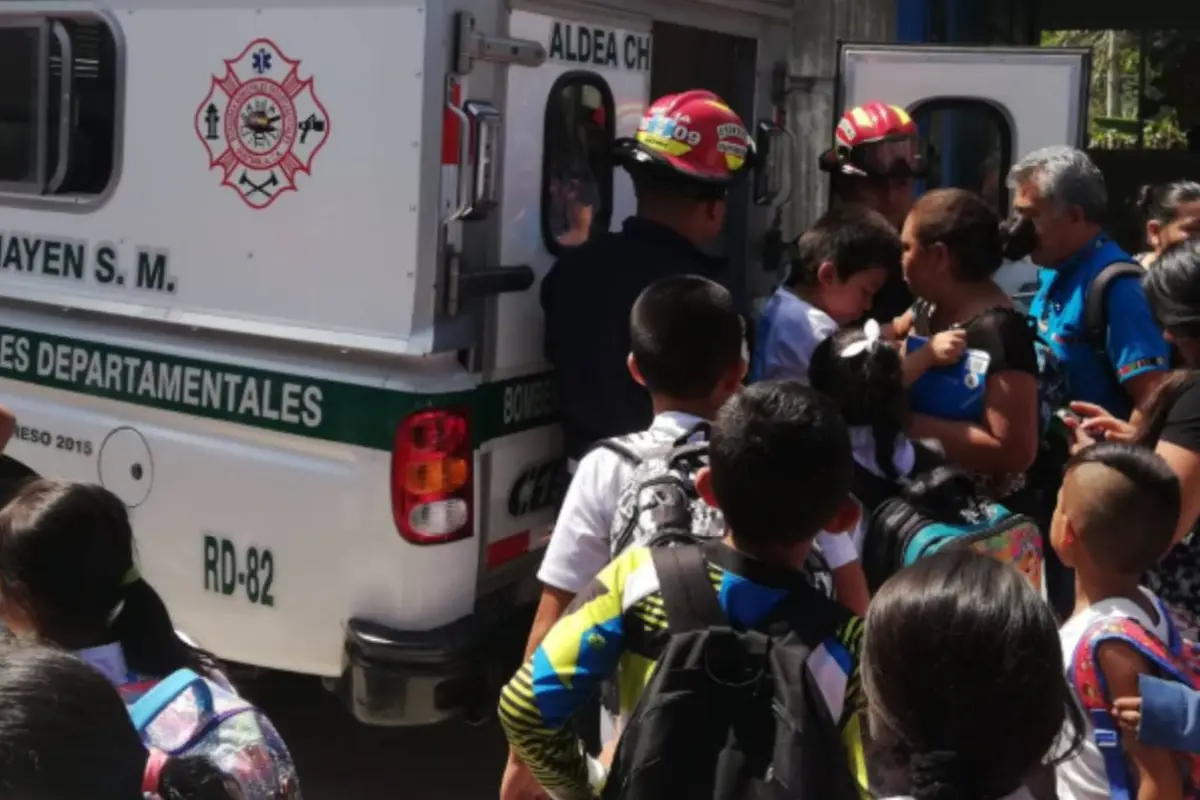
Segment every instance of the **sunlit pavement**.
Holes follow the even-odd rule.
[[[480,728],[457,724],[415,729],[383,729],[366,727],[354,721],[339,703],[316,679],[273,673],[248,683],[245,688],[276,724],[297,759],[305,800],[371,800],[390,798],[406,800],[477,800],[497,797],[505,750],[503,735],[494,721]]]

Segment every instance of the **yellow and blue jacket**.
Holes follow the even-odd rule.
[[[626,551],[606,567],[578,597],[500,694],[499,717],[511,747],[548,792],[558,800],[589,800],[594,797],[582,744],[569,723],[575,712],[612,676],[618,680],[621,717],[627,718],[644,689],[669,636],[658,579],[649,549],[640,547]],[[848,764],[864,798],[868,797],[864,749],[863,701],[859,683],[858,661],[862,622],[846,614],[846,622],[812,652],[807,665],[833,719],[837,719]],[[709,573],[720,604],[733,626],[747,630],[764,620],[782,599],[802,584],[815,601],[834,602],[813,594],[801,573],[760,562],[725,546],[706,547]]]

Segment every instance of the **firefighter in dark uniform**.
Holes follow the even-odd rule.
[[[647,428],[653,418],[649,396],[630,376],[626,364],[630,349],[629,316],[634,301],[646,286],[665,276],[694,273],[728,285],[728,262],[703,251],[719,237],[725,223],[727,190],[747,170],[754,146],[741,119],[716,94],[696,89],[658,99],[646,111],[635,137],[616,142],[616,161],[631,174],[637,200],[637,214],[624,221],[621,231],[604,233],[562,256],[546,275],[541,288],[541,303],[545,313],[547,357],[556,370],[559,383],[561,415],[568,458],[575,462],[598,440]]]
[[[899,232],[914,201],[914,183],[928,175],[928,151],[921,141],[916,123],[903,108],[879,102],[871,102],[848,110],[835,128],[835,145],[821,156],[819,162],[821,169],[830,173],[834,195],[839,201],[860,203],[880,212]],[[890,274],[875,298],[869,317],[885,323],[906,312],[912,303],[913,298],[898,268]]]

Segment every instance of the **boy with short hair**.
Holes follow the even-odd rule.
[[[1065,665],[1086,708],[1091,692],[1080,688],[1077,659],[1088,658],[1089,642],[1101,623],[1135,621],[1148,635],[1166,643],[1172,635],[1166,606],[1139,582],[1142,575],[1162,557],[1173,539],[1180,511],[1180,484],[1167,462],[1148,448],[1115,442],[1101,442],[1077,452],[1068,463],[1051,528],[1051,543],[1065,565],[1076,570],[1076,611],[1060,630]],[[1062,800],[1097,800],[1110,797],[1110,776],[1103,753],[1093,738],[1093,722],[1088,720],[1080,753],[1057,766],[1058,797]],[[1129,736],[1121,741],[1125,756],[1138,797],[1182,798],[1182,772],[1171,751],[1147,747]],[[1109,698],[1137,695],[1139,676],[1155,672],[1144,653],[1124,641],[1105,640],[1095,648],[1094,665]]]
[[[648,286],[635,301],[629,316],[631,351],[626,362],[632,377],[649,391],[655,416],[649,429],[625,441],[631,449],[654,444],[668,444],[695,431],[697,439],[704,439],[698,427],[714,418],[718,409],[740,387],[746,371],[743,320],[729,291],[716,282],[693,274],[662,278]],[[537,577],[544,584],[525,652],[529,658],[574,597],[608,564],[612,553],[611,530],[621,496],[633,477],[636,466],[611,448],[595,447],[580,460],[565,497]],[[528,782],[528,774],[512,752],[502,780],[501,800],[518,800],[520,786]],[[607,745],[615,736],[609,715],[601,717],[601,741]]]
[[[827,212],[796,242],[788,278],[768,301],[760,320],[752,372],[755,380],[794,379],[806,383],[811,356],[817,345],[840,327],[860,320],[870,310],[873,298],[891,271],[900,273],[901,245],[897,232],[882,215],[862,205],[843,204]]]
[[[769,623],[772,612],[785,597],[802,604],[806,618],[827,632],[806,665],[824,710],[837,723],[851,776],[863,775],[857,659],[862,622],[813,587],[801,570],[821,529],[843,532],[853,529],[859,512],[849,493],[854,470],[848,430],[831,400],[793,381],[756,384],[733,396],[715,417],[710,440],[710,465],[699,472],[695,484],[702,497],[724,513],[728,538],[701,546],[717,600],[731,624],[743,630]],[[502,692],[499,713],[512,749],[556,800],[590,800],[601,777],[594,762],[587,760],[569,723],[574,712],[620,669],[620,707],[623,718],[631,712],[665,647],[668,625],[651,548],[633,547],[620,555],[585,588]]]
[[[660,442],[672,442],[714,418],[717,411],[740,386],[746,370],[742,347],[744,336],[743,322],[730,292],[716,282],[692,274],[661,279],[642,291],[630,313],[631,349],[627,365],[635,380],[649,391],[655,415],[652,425],[640,438]],[[581,460],[568,489],[538,575],[545,587],[530,636],[530,653],[573,598],[609,562],[611,550],[610,532],[618,501],[635,468],[610,448],[596,447]]]

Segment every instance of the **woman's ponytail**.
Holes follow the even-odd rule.
[[[1134,199],[1133,204],[1136,211],[1144,221],[1164,221],[1159,218],[1162,212],[1158,207],[1158,196],[1162,187],[1157,184],[1150,183],[1141,186]]]
[[[234,778],[223,773],[210,761],[202,756],[162,757],[157,773],[153,777],[149,770],[157,755],[152,751],[147,766],[147,781],[142,791],[154,792],[163,800],[243,800],[241,791]],[[152,776],[155,782],[150,786]]]

